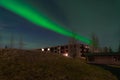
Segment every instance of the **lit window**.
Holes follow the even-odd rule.
[[[68,53],[66,53],[64,54],[62,55],[68,57]]]
[[[50,48],[48,48],[48,51],[50,51]]]
[[[85,48],[90,48],[87,46],[85,46]]]
[[[44,51],[44,48],[42,48],[42,51]]]

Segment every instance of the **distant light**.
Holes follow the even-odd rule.
[[[48,51],[50,51],[50,48],[48,48]]]
[[[42,51],[44,51],[44,48],[42,48]]]
[[[66,53],[64,54],[62,55],[68,57],[68,53]]]

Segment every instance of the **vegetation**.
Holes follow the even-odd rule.
[[[120,66],[116,65],[95,65],[98,66],[104,69],[109,71],[113,74],[116,75],[117,79],[120,80]]]
[[[110,52],[109,51],[108,47],[104,47],[104,52],[106,53]]]
[[[108,71],[101,68],[94,66],[96,65],[91,65],[87,64],[82,61],[78,59],[67,58],[56,54],[54,54],[48,53],[50,54],[45,53],[41,53],[37,51],[32,51],[8,50],[2,50],[2,54],[0,54],[0,80],[117,80],[115,76],[111,73]]]
[[[110,47],[109,46],[109,51],[110,53],[113,52],[112,48]]]
[[[79,48],[78,44],[77,46],[78,42],[75,38],[70,38],[69,44],[68,49],[69,47],[69,57],[70,55],[73,59],[74,58],[78,57],[77,51],[78,53],[78,46]],[[76,36],[74,35],[73,33],[74,37]]]
[[[96,34],[94,33],[92,33],[91,40],[92,40],[91,47],[91,52],[96,52],[97,51],[98,52],[100,47],[99,44],[99,40]]]
[[[120,51],[120,44],[119,42],[118,51],[119,53]]]

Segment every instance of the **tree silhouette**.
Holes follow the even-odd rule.
[[[91,52],[94,52],[98,50],[99,46],[99,40],[95,33],[92,33],[91,39],[92,41],[91,48]]]
[[[119,40],[118,52],[120,52],[120,42]]]
[[[104,47],[104,52],[107,53],[108,53],[108,49],[109,51],[108,47]]]
[[[109,52],[113,52],[112,48],[110,46],[109,48]]]
[[[75,36],[73,33],[74,37],[72,38],[70,38],[69,43],[68,52],[69,50],[69,56],[75,58],[79,56],[80,56],[80,48],[77,40],[74,38]]]

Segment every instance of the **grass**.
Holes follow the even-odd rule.
[[[117,79],[113,74],[108,71],[101,68],[97,67],[94,65],[90,65],[85,63],[85,62],[78,59],[67,58],[57,54],[48,53],[50,54],[45,53],[41,53],[36,51],[30,51],[12,50],[4,50],[0,55],[0,80],[117,80]]]
[[[114,65],[95,65],[98,66],[104,69],[109,71],[113,74],[116,75],[117,79],[120,80],[120,66]]]

